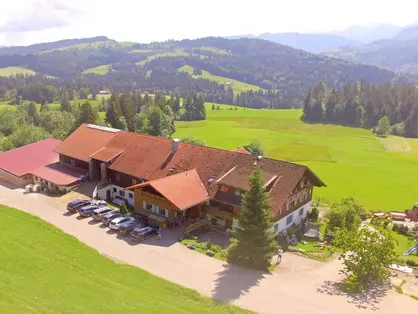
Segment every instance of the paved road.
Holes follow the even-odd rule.
[[[52,198],[37,194],[24,195],[21,189],[12,190],[0,184],[0,203],[16,208],[37,216],[51,223],[107,256],[116,260],[142,268],[158,276],[195,290],[204,295],[231,302],[239,306],[263,313],[287,313],[298,314],[307,313],[311,314],[332,313],[350,314],[357,313],[395,313],[399,311],[414,313],[418,310],[418,302],[395,292],[377,289],[360,297],[351,297],[339,292],[337,281],[341,279],[337,272],[341,265],[337,260],[324,264],[291,254],[285,254],[282,263],[277,271],[271,274],[245,269],[238,266],[232,266],[188,249],[174,241],[176,237],[166,234],[161,242],[155,238],[137,245],[128,239],[123,239],[94,223],[89,219],[80,220],[74,215],[66,214],[64,202],[58,198]]]

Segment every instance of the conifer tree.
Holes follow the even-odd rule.
[[[250,184],[250,190],[244,196],[242,200],[239,222],[239,226],[232,231],[233,238],[228,249],[228,261],[259,269],[265,269],[269,267],[273,256],[277,248],[277,243],[275,239],[275,233],[271,226],[271,214],[269,210],[270,206],[268,195],[264,187],[264,183],[261,177],[261,172],[258,166],[253,173],[249,180]]]
[[[60,107],[61,111],[71,112],[72,106],[71,108],[71,104],[69,100],[69,93],[67,89],[63,89],[61,96],[61,105]]]

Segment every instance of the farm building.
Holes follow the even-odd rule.
[[[74,185],[79,183],[82,179],[87,178],[87,171],[68,165],[59,163],[59,155],[53,150],[62,142],[54,139],[47,139],[5,152],[0,153],[0,179],[11,183],[18,186],[23,187],[28,184],[36,183],[50,190],[59,190],[64,191]]]
[[[326,186],[308,167],[269,158],[256,157],[242,151],[230,151],[184,143],[174,140],[91,125],[82,125],[53,151],[58,153],[61,164],[73,166],[88,170],[90,179],[97,181],[96,193],[99,198],[112,200],[116,197],[123,200],[138,212],[162,224],[170,224],[173,220],[194,219],[205,219],[215,227],[229,229],[238,223],[242,196],[249,188],[248,179],[255,167],[259,166],[272,204],[271,211],[273,215],[274,227],[279,232],[293,225],[299,224],[306,218],[312,199],[313,187]]]

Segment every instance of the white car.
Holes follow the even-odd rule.
[[[120,225],[127,222],[135,221],[135,218],[131,217],[126,217],[122,216],[114,219],[109,223],[109,228],[113,230],[119,230]]]
[[[102,207],[107,206],[107,202],[102,200],[96,200],[91,203],[100,207]]]

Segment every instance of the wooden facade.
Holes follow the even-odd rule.
[[[89,164],[88,162],[77,159],[61,154],[59,154],[59,160],[62,164],[63,163],[76,167],[84,169],[89,170]]]

